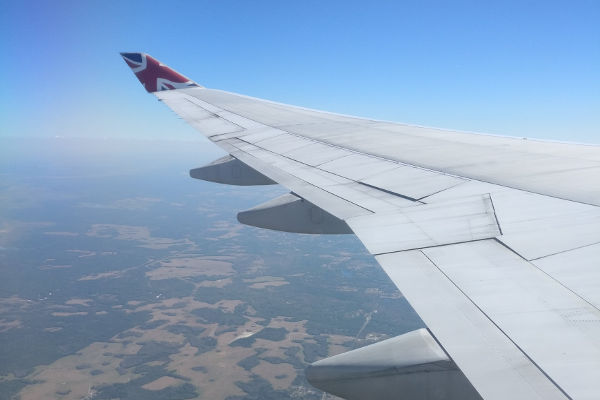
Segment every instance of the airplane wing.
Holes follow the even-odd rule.
[[[218,182],[247,185],[280,183],[291,193],[238,214],[240,222],[266,228],[305,233],[355,233],[429,328],[314,363],[307,371],[308,379],[317,386],[346,398],[393,397],[444,399],[461,398],[507,399],[600,399],[600,147],[466,133],[365,119],[296,107],[202,87],[143,53],[121,53],[147,90],[230,155],[191,172],[191,176]]]

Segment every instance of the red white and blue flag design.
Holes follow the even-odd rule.
[[[122,57],[135,74],[139,80],[148,92],[155,92],[165,90],[169,90],[194,87],[199,87],[199,85],[165,65],[149,55],[142,53],[121,53]]]

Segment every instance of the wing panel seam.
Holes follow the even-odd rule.
[[[246,141],[242,138],[238,137],[237,139],[247,144],[252,145],[263,150],[275,155],[279,156],[298,163],[311,168],[314,168],[320,171],[342,178],[346,179],[354,183],[368,187],[374,190],[380,191],[396,197],[402,198],[417,203],[426,204],[418,199],[407,196],[401,194],[359,181],[353,179],[339,174],[335,172],[325,170],[319,167],[321,165],[338,159],[331,160],[320,164],[316,166],[294,159],[284,154],[276,153],[271,150],[258,146],[260,142],[253,143]],[[460,182],[453,186],[454,187],[464,182]],[[346,157],[347,156],[342,156],[338,158]],[[375,212],[370,210],[368,211]]]
[[[312,183],[305,180],[285,170],[281,169],[281,171],[313,187],[322,191],[338,198],[348,203],[358,207],[367,211],[374,214],[376,212],[372,210],[347,199],[329,191],[321,187],[317,186]],[[256,147],[281,157],[288,158],[280,154],[275,153],[267,149],[262,148],[257,146]],[[246,152],[233,144],[231,144],[235,147],[240,151],[246,154],[252,155]],[[238,139],[245,143],[253,145],[252,143],[246,142],[240,139]],[[308,165],[303,163],[302,163],[304,165]],[[256,158],[255,156],[252,157]],[[295,161],[295,160],[289,159]]]
[[[439,270],[442,275],[470,302],[487,319],[524,355],[547,379],[568,399],[572,400],[572,397],[567,394],[557,382],[551,378],[521,347],[486,313],[470,296],[447,275],[445,271],[441,268],[423,251],[419,250],[428,261]]]
[[[376,253],[370,253],[374,256],[376,256],[392,254],[425,249],[436,248],[455,245],[468,243],[479,242],[487,240],[494,239],[487,237],[487,238],[468,240],[454,242],[448,243],[439,244],[427,246],[410,248],[406,249],[390,251],[386,252]]]
[[[600,244],[600,242],[595,242],[593,243],[587,244],[573,248],[568,249],[549,254],[531,259],[530,261],[542,260],[542,259],[565,253],[572,251],[577,250],[596,245]]]
[[[290,135],[309,140],[329,146],[362,155],[375,158],[382,160],[431,172],[452,177],[466,181],[477,181],[524,192],[540,195],[565,201],[597,207],[600,207],[596,204],[578,200],[569,199],[555,195],[547,194],[503,184],[496,183],[489,180],[478,178],[472,178],[451,173],[447,171],[433,169],[425,166],[387,158],[374,154],[367,153],[359,150],[338,145],[322,140],[313,138],[290,132],[284,129],[283,126],[279,127],[265,124],[256,120],[241,115],[222,106],[218,107],[240,117],[248,119],[248,120],[274,129],[278,129],[283,131]],[[430,128],[443,131],[447,131],[440,128]],[[382,122],[374,120],[371,122]],[[203,100],[197,99],[197,100],[205,102]],[[499,136],[497,135],[489,135],[492,136]],[[372,121],[367,119],[367,121]]]
[[[279,130],[287,134],[295,137],[304,139],[331,147],[370,157],[404,166],[411,167],[443,175],[449,176],[466,181],[473,179],[457,175],[450,173],[400,161],[387,158],[377,155],[368,153],[358,150],[338,145],[322,140],[306,136],[291,132],[281,127],[264,124],[264,123],[248,117],[241,115],[222,106],[218,106],[223,110],[235,115],[266,127]],[[209,104],[209,103],[194,97],[197,100]],[[221,115],[220,117],[229,121],[228,119]],[[321,165],[332,160],[318,164]],[[190,101],[193,104],[200,106]]]
[[[600,311],[598,307],[564,284],[559,280],[539,267],[534,263],[532,261],[541,259],[542,257],[532,260],[528,260],[498,238],[494,238],[495,242],[496,241],[504,247],[515,254],[528,263],[533,267],[554,281],[590,306],[594,309]],[[600,242],[588,245],[579,247],[582,248],[594,245],[600,243]],[[554,255],[563,253],[577,249],[568,250],[554,254]]]

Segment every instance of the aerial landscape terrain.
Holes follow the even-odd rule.
[[[0,97],[0,400],[221,400],[340,399],[309,384],[305,369],[312,363],[426,327],[405,298],[409,298],[431,329],[352,355],[371,364],[309,369],[312,382],[334,393],[379,399],[384,395],[425,398],[479,396],[484,399],[600,399],[600,51],[600,0],[502,1],[181,1],[174,3],[140,1],[0,0],[0,67],[3,84]],[[310,210],[312,222],[323,223],[331,212],[351,224],[365,245],[354,235],[307,235],[261,229],[238,223],[237,214],[290,192],[283,185],[229,186],[191,178],[188,172],[227,155],[223,148],[290,188],[305,200],[323,208]],[[264,218],[288,226],[289,220]]]
[[[207,163],[223,154],[205,142],[45,138],[3,139],[1,144],[0,169],[0,399],[238,399],[325,398],[303,377],[306,364],[421,327],[419,319],[381,269],[353,235],[299,235],[258,229],[238,224],[235,214],[286,192],[281,186],[233,187],[190,179],[187,170]]]

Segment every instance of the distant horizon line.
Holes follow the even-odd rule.
[[[124,136],[88,136],[68,135],[70,136],[56,135],[49,136],[43,135],[26,135],[22,136],[14,135],[0,135],[0,140],[9,140],[13,139],[28,140],[40,139],[47,140],[79,140],[81,139],[93,141],[111,141],[115,140],[128,141],[162,142],[179,142],[210,143],[207,138],[200,136],[189,138],[159,137],[146,137]]]
[[[167,137],[148,137],[126,136],[88,136],[68,135],[70,136],[56,135],[49,136],[41,135],[26,135],[22,136],[14,135],[0,135],[0,140],[9,140],[13,139],[28,140],[38,139],[48,140],[52,139],[57,140],[81,140],[81,139],[93,141],[133,141],[150,142],[203,143],[208,143],[213,144],[209,139],[201,135],[187,138]],[[478,135],[500,137],[506,138],[557,143],[569,145],[596,146],[600,146],[600,142],[583,142],[531,137],[524,137],[498,134],[456,130],[441,128],[431,128],[444,131],[473,134]]]

